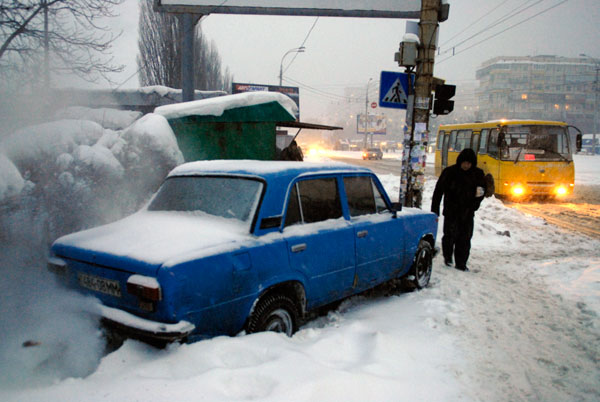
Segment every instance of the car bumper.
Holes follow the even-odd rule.
[[[131,338],[142,340],[150,343],[163,342],[173,342],[185,340],[196,327],[191,323],[183,320],[176,323],[166,323],[158,322],[142,318],[129,313],[122,310],[105,306],[100,306],[102,319],[103,324],[110,329]]]

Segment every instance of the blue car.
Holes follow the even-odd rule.
[[[180,341],[189,342],[218,335],[234,335],[241,332],[276,331],[292,336],[308,312],[364,291],[395,278],[406,278],[418,288],[426,287],[430,279],[437,226],[437,215],[416,209],[397,210],[398,205],[393,205],[377,177],[369,169],[338,163],[222,160],[191,162],[174,169],[144,209],[117,222],[61,237],[52,245],[48,267],[68,285],[100,300],[103,324],[114,332],[153,343]]]

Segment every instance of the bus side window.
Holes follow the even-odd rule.
[[[457,131],[455,130],[451,132],[448,147],[448,151],[455,151],[455,145],[457,133]]]
[[[498,129],[492,129],[489,135],[488,146],[488,154],[497,158],[498,156]]]
[[[460,130],[457,135],[456,138],[456,143],[454,151],[459,152],[466,148],[468,148],[471,142],[471,135],[472,131],[470,130]]]
[[[475,132],[477,133],[473,133],[472,138],[471,145],[471,149],[472,149],[477,153],[479,148],[480,134],[479,132]]]
[[[487,148],[488,136],[489,130],[484,128],[481,132],[480,140],[479,145],[479,154],[483,154],[487,153]]]
[[[437,150],[441,150],[442,149],[442,145],[445,132],[443,131],[439,131],[436,143],[436,148]]]

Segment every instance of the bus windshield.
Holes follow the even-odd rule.
[[[539,125],[522,125],[520,126],[506,126],[502,128],[503,134],[500,141],[501,155],[501,160],[524,161],[571,161],[572,159],[569,147],[568,134],[564,127],[559,126]]]

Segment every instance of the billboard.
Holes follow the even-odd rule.
[[[399,18],[418,19],[420,15],[421,0],[321,0],[317,1],[311,0],[230,0],[226,1],[218,0],[154,0],[154,9],[161,12],[209,14],[215,13],[228,14],[250,14],[312,16],[360,17],[377,18]]]
[[[365,126],[365,115],[360,113],[357,117],[357,134],[377,134],[384,135],[386,134],[387,124],[386,115],[368,115],[367,119],[367,123]]]
[[[299,91],[299,87],[281,86],[269,85],[246,83],[232,83],[232,94],[235,94],[245,92],[260,91],[279,92],[284,94],[290,97],[295,103],[298,108],[298,111],[296,116],[296,120],[299,120],[300,116]]]

